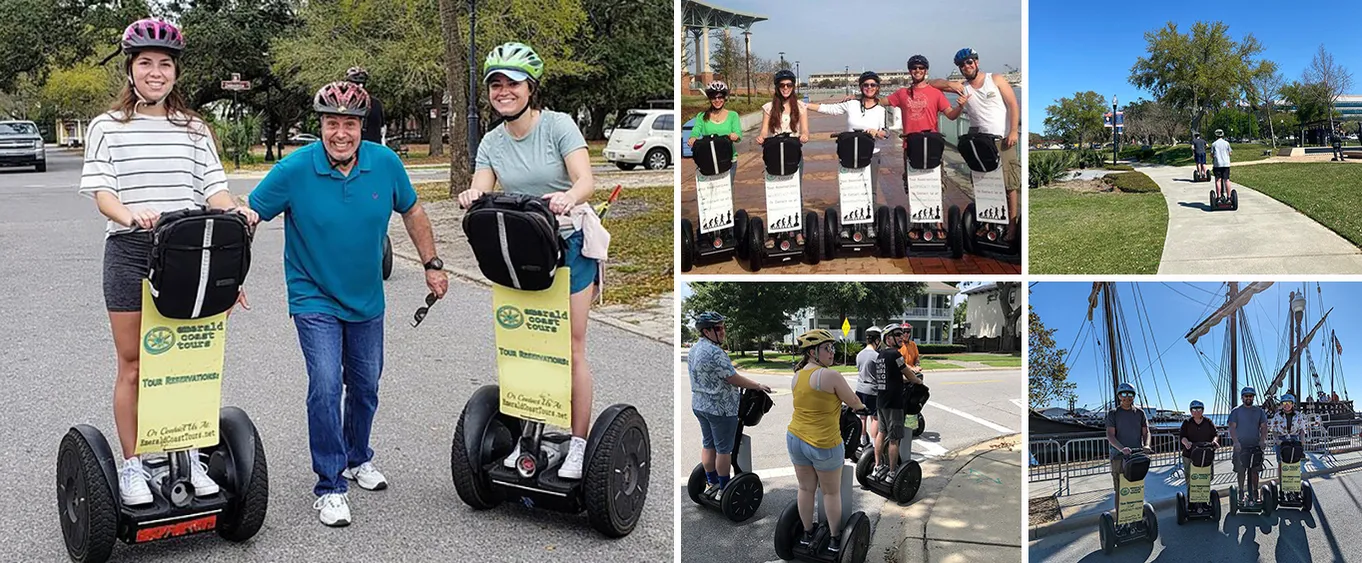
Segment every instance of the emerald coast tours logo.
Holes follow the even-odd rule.
[[[158,355],[171,349],[174,344],[174,334],[168,327],[158,326],[148,330],[144,336],[143,341],[144,350],[148,353],[154,355]]]
[[[516,307],[509,305],[505,305],[497,309],[496,314],[496,319],[499,325],[508,330],[512,330],[518,328],[524,324],[525,318],[522,312]]]

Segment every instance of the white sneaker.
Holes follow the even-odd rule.
[[[373,491],[386,489],[388,484],[384,476],[375,468],[371,462],[366,462],[356,468],[347,468],[341,473],[344,478],[356,481],[361,488]]]
[[[329,493],[319,497],[314,504],[314,509],[320,510],[319,519],[325,525],[333,527],[342,527],[351,524],[351,517],[346,494],[340,493]]]
[[[132,506],[143,505],[152,503],[153,497],[148,484],[149,474],[144,468],[139,457],[134,457],[126,459],[120,471],[119,488],[123,505]]]
[[[572,437],[568,455],[562,466],[559,468],[558,477],[565,479],[581,479],[586,443],[585,439],[577,437]]]
[[[518,438],[515,447],[511,454],[503,460],[503,466],[507,468],[516,468],[516,461],[520,455],[521,451]]]
[[[216,495],[219,491],[219,486],[208,476],[206,464],[202,462],[197,449],[191,449],[189,453],[191,472],[191,481],[195,491],[195,496],[204,497]]]

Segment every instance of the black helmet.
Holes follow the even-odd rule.
[[[868,81],[872,80],[879,84],[880,78],[878,74],[873,71],[867,71],[862,73],[858,79],[858,85],[862,84]]]
[[[783,80],[789,80],[793,82],[797,81],[795,74],[791,71],[787,69],[783,69],[776,72],[773,77],[773,84],[777,85]]]
[[[369,76],[366,70],[363,67],[355,66],[348,69],[346,73],[346,80],[353,83],[364,85],[368,80]]]
[[[916,64],[921,64],[925,69],[929,69],[930,67],[929,63],[926,57],[919,54],[911,56],[908,60],[907,65],[910,68]]]
[[[727,319],[717,312],[707,311],[700,313],[696,318],[695,323],[697,330],[703,330],[724,324]]]

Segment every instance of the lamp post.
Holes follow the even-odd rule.
[[[800,67],[800,61],[797,60],[795,63],[796,67],[796,85],[799,85],[801,81],[801,74],[799,69]]]
[[[844,89],[845,95],[851,95],[850,88],[849,69],[849,65],[844,67]]]
[[[1116,165],[1118,160],[1118,142],[1117,107],[1117,96],[1113,93],[1112,100],[1112,105],[1113,109],[1112,114],[1113,144],[1113,165]]]
[[[468,0],[469,12],[469,43],[468,56],[469,84],[467,100],[467,141],[470,165],[475,161],[480,137],[478,131],[480,126],[477,108],[478,84],[475,58],[476,0]]]

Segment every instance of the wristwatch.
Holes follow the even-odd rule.
[[[433,257],[430,261],[424,264],[425,270],[443,270],[444,264],[442,260],[438,257]]]

